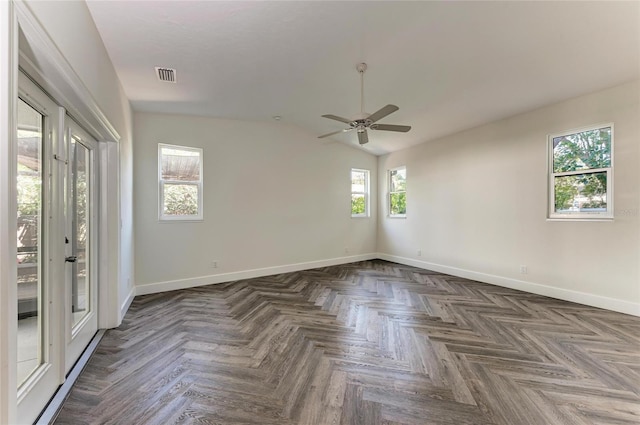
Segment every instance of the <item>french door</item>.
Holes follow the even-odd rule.
[[[95,165],[96,142],[66,115],[64,109],[60,107],[26,76],[21,73],[19,77],[19,95],[17,113],[17,136],[15,166],[17,174],[17,231],[18,305],[17,360],[18,422],[33,423],[57,389],[64,381],[66,375],[97,330],[96,261],[95,221],[97,183]]]
[[[95,218],[96,204],[95,187],[96,189],[95,154],[98,145],[89,135],[67,116],[66,144],[68,162],[67,166],[65,206],[66,224],[65,246],[66,320],[66,337],[65,374],[69,371],[97,331],[97,292],[96,288],[97,274],[95,255],[97,248]]]

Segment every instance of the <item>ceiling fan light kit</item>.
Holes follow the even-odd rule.
[[[378,121],[399,109],[396,105],[389,104],[372,114],[367,114],[364,110],[364,73],[367,69],[367,63],[358,63],[355,69],[360,73],[361,91],[361,111],[357,118],[353,120],[330,114],[322,115],[322,117],[342,122],[349,125],[349,128],[332,132],[318,137],[323,138],[357,129],[358,141],[361,146],[369,142],[367,129],[376,130],[400,132],[408,132],[412,126],[385,124],[377,124]]]

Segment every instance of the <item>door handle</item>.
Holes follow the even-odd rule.
[[[65,257],[65,262],[75,263],[77,260],[77,256],[67,256],[69,257]]]

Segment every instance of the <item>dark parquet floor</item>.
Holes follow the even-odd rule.
[[[375,260],[137,297],[119,328],[108,331],[72,390],[57,419],[56,424],[364,424],[533,425],[640,424],[640,318],[507,289],[406,266]]]

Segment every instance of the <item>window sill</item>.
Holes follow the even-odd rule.
[[[579,218],[575,217],[569,218],[561,218],[556,217],[552,218],[547,218],[546,221],[549,222],[614,222],[614,217],[584,218]]]
[[[394,219],[405,219],[408,217],[405,215],[388,215],[387,218]]]
[[[179,223],[197,223],[204,222],[203,218],[192,219],[188,218],[183,218],[179,219],[159,219],[158,222],[162,224]]]

